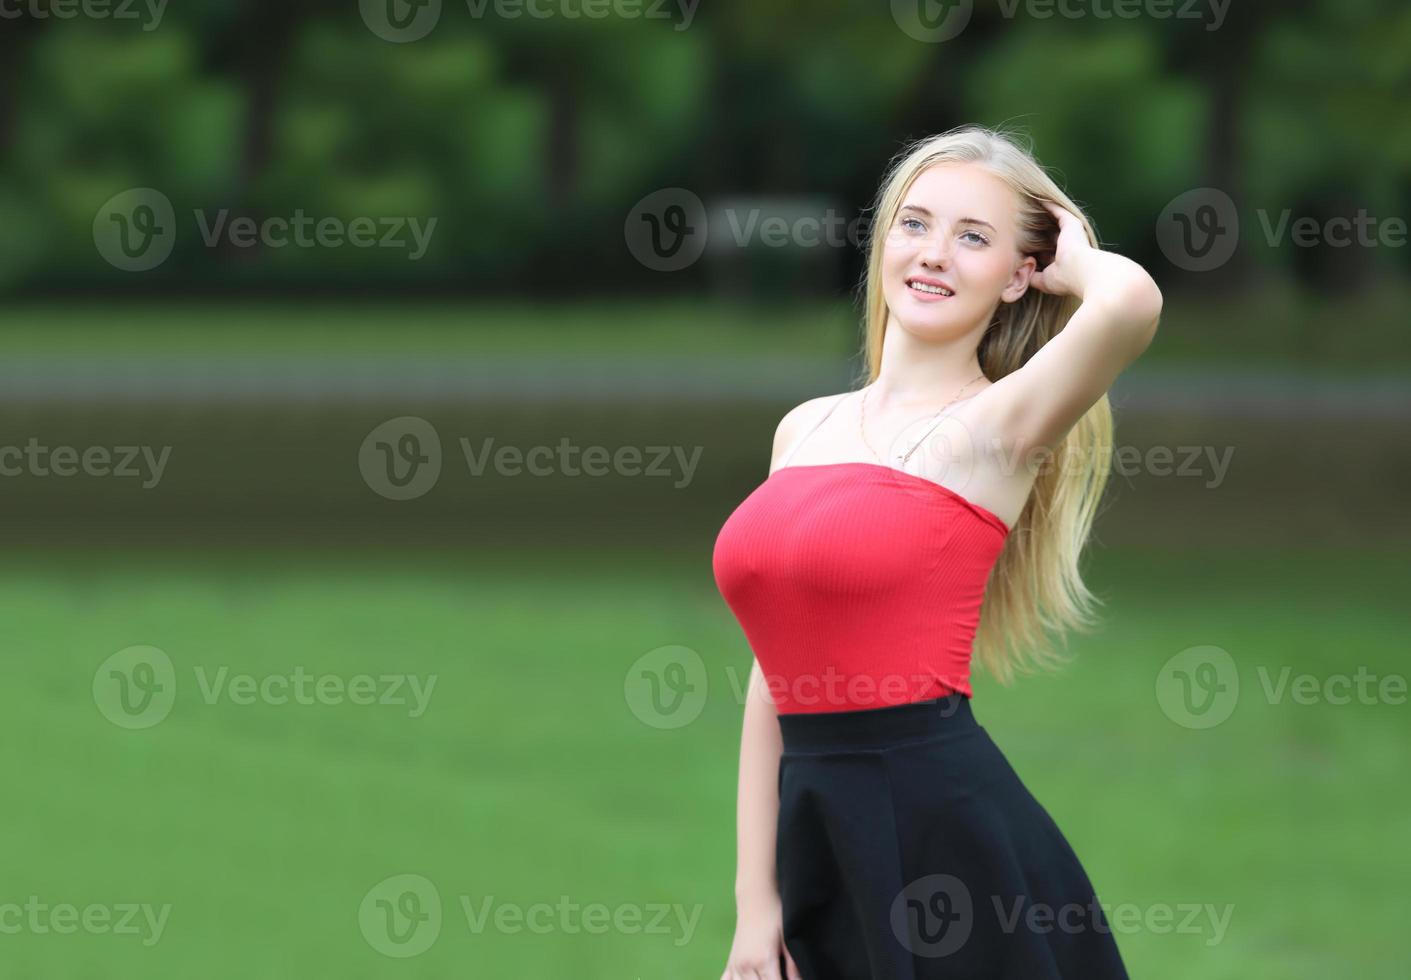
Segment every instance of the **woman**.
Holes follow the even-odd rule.
[[[970,712],[972,653],[1000,682],[1064,660],[1045,644],[1048,633],[1092,627],[1095,602],[1077,568],[1111,464],[1112,421],[1106,391],[1153,339],[1163,297],[1139,265],[1098,247],[1095,232],[1073,203],[1016,140],[994,131],[968,126],[914,143],[891,164],[875,205],[866,276],[866,386],[810,401],[788,412],[777,428],[769,477],[728,518],[715,545],[715,576],[755,655],[744,713],[738,799],[737,929],[722,980],[964,980],[1103,980],[1128,977],[1101,907],[1075,852]]]

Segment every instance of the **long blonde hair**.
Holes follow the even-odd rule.
[[[1079,565],[1110,472],[1114,423],[1106,394],[1090,408],[1041,467],[1028,500],[991,573],[974,644],[974,659],[1005,686],[1016,675],[1062,666],[1068,659],[1054,649],[1047,634],[1057,633],[1066,649],[1068,630],[1090,632],[1099,624],[1093,609],[1102,601],[1084,584]],[[1017,139],[1002,131],[967,125],[910,143],[891,162],[873,206],[863,290],[865,307],[865,385],[878,377],[888,312],[882,285],[883,245],[908,189],[921,173],[935,164],[978,162],[1013,188],[1020,200],[1020,253],[1035,256],[1041,269],[1053,256],[1058,224],[1041,203],[1053,200],[1079,215],[1091,244],[1100,245],[1090,221]],[[978,362],[991,383],[1018,369],[1068,322],[1080,303],[1074,298],[1043,293],[1031,287],[1015,303],[1000,303],[977,348]]]

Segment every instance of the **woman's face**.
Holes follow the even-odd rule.
[[[882,259],[883,291],[890,313],[904,328],[923,339],[937,340],[960,336],[989,323],[998,302],[1016,301],[1025,291],[1036,260],[1021,255],[1018,246],[1018,196],[1005,182],[977,163],[934,164],[916,178],[905,196],[892,227],[886,230]]]

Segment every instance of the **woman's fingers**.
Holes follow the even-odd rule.
[[[793,959],[786,946],[784,946],[784,956],[786,963],[786,976],[787,980],[802,980],[800,973]]]
[[[1030,275],[1029,282],[1030,287],[1046,293],[1053,292],[1054,288],[1048,281],[1043,271],[1036,271]]]
[[[1056,202],[1044,200],[1044,203],[1047,209],[1054,215],[1060,226],[1060,231],[1068,226],[1079,222],[1077,216],[1071,211]]]

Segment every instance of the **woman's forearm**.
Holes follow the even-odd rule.
[[[765,686],[756,660],[751,667],[743,715],[737,805],[737,859],[736,892],[737,905],[777,901],[777,884],[775,876],[775,852],[779,805],[778,794],[779,763],[782,747],[776,711]]]

